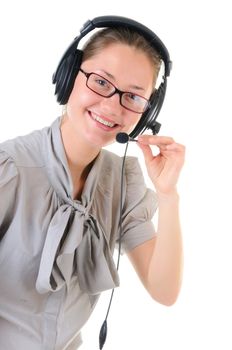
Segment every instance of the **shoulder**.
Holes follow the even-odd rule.
[[[124,159],[123,157],[119,156],[114,153],[104,150],[102,152],[100,169],[101,176],[99,181],[102,187],[105,188],[109,185],[118,192],[121,185],[122,178],[123,176],[123,192],[128,194],[128,192],[143,196],[146,190],[146,186],[142,170],[137,157],[129,156]]]
[[[121,170],[124,160],[123,156],[118,156],[118,155],[114,153],[104,149],[103,151],[102,149],[102,158],[105,165],[108,166],[112,167],[112,169],[114,172],[117,168]],[[142,175],[141,166],[140,168],[139,162],[137,157],[130,156],[126,156],[125,160],[124,167],[125,172],[127,175],[134,174]]]
[[[143,174],[138,158],[130,156],[128,156],[125,161],[125,175],[127,176],[128,180],[132,180],[131,177],[132,175],[137,181],[141,181],[143,185],[144,183],[144,179]]]
[[[16,178],[18,174],[18,172],[13,160],[12,159],[5,151],[0,149],[0,188],[4,187],[4,186],[12,181],[12,179]]]
[[[2,153],[2,157],[7,157],[13,161],[17,167],[34,167],[38,166],[39,167],[43,166],[43,155],[42,148],[44,135],[48,129],[47,127],[40,130],[36,130],[28,134],[23,136],[19,136],[13,139],[8,140],[0,144],[0,152]]]
[[[101,173],[105,172],[104,173],[111,176],[113,179],[117,179],[119,183],[119,181],[123,170],[123,176],[126,181],[127,184],[134,183],[135,181],[138,183],[144,184],[144,180],[142,171],[139,162],[137,158],[132,156],[127,156],[124,161],[124,158],[114,153],[104,149],[101,153]]]

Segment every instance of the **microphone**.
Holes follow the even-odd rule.
[[[123,144],[128,142],[130,141],[139,142],[135,139],[130,137],[127,133],[123,132],[121,132],[117,134],[116,137],[116,141]]]

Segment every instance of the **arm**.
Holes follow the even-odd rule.
[[[0,149],[0,243],[11,222],[12,218],[14,214],[14,208],[16,201],[17,188],[18,180],[18,172],[14,162],[9,155]]]
[[[184,146],[174,143],[173,139],[165,137],[151,136],[144,135],[139,138],[140,146],[143,152],[149,175],[153,183],[157,193],[158,203],[158,219],[157,236],[153,239],[137,247],[128,253],[130,259],[142,282],[152,297],[159,302],[166,305],[172,305],[177,299],[181,285],[183,261],[182,241],[179,217],[179,197],[176,188],[176,186],[180,171],[184,161]],[[160,152],[157,156],[153,156],[150,145],[155,145],[159,147]]]

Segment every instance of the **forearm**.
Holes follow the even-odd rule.
[[[150,261],[148,273],[148,288],[153,298],[162,303],[169,305],[174,303],[178,295],[180,289],[182,277],[183,259],[182,241],[179,217],[179,195],[175,192],[168,195],[158,195],[159,209],[158,215],[157,236],[156,243]]]

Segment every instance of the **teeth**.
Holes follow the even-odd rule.
[[[102,119],[98,116],[94,115],[94,119],[101,123],[102,124],[112,128],[115,124],[108,121]]]

